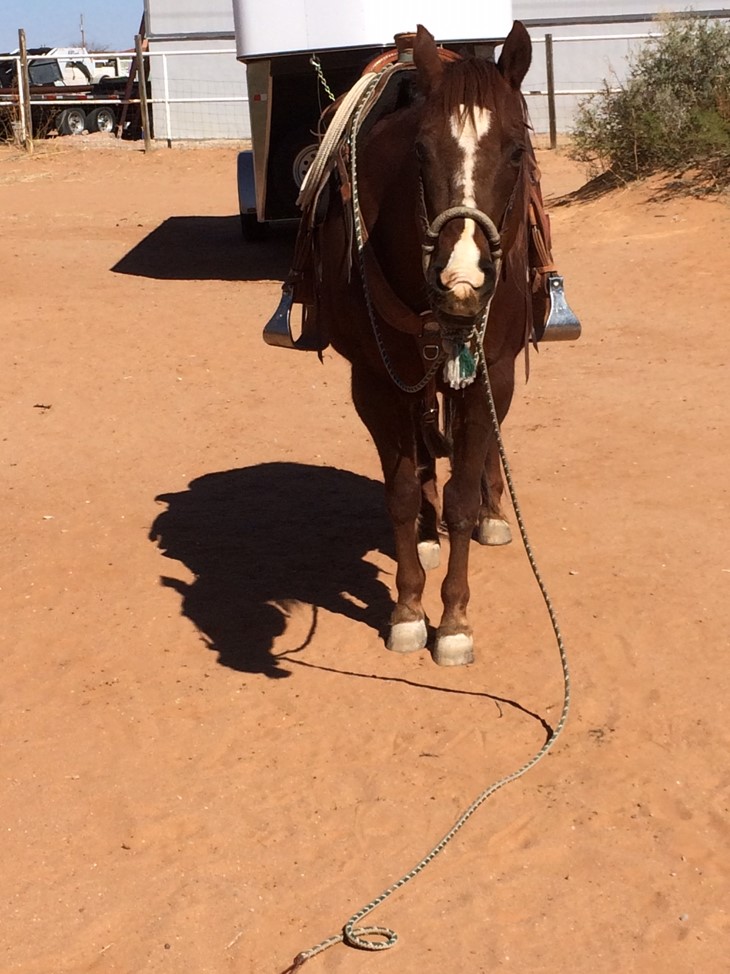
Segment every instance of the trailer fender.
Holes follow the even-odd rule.
[[[237,159],[237,181],[240,217],[243,238],[247,241],[259,241],[266,235],[267,225],[264,221],[259,223],[256,206],[256,194],[253,155],[252,150],[246,150],[239,153]]]

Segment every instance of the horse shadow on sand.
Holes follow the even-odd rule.
[[[180,594],[183,614],[194,623],[209,648],[217,653],[220,664],[242,672],[260,673],[273,678],[289,676],[272,651],[276,638],[285,631],[293,606],[303,603],[313,606],[313,622],[301,650],[310,642],[316,628],[318,607],[340,614],[383,632],[392,603],[389,589],[378,577],[378,568],[364,558],[374,549],[393,557],[390,526],[385,513],[382,483],[335,468],[278,462],[207,474],[191,482],[186,491],[159,495],[156,500],[168,506],[155,520],[149,533],[166,557],[183,563],[195,577],[191,583],[166,575],[160,581]]]

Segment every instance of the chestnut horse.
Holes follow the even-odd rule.
[[[532,319],[546,299],[532,294],[529,278],[527,203],[536,172],[520,86],[531,62],[531,41],[523,25],[516,21],[496,62],[476,57],[447,57],[422,25],[411,38],[405,82],[364,117],[331,178],[329,207],[317,230],[318,315],[333,347],[351,363],[353,404],[376,444],[383,470],[387,503],[395,534],[397,601],[391,617],[387,648],[400,653],[425,648],[429,629],[422,603],[426,568],[438,563],[439,526],[442,516],[450,535],[448,567],[442,587],[443,612],[431,652],[437,664],[455,665],[473,662],[473,635],[467,618],[469,546],[473,535],[483,544],[504,544],[511,536],[500,507],[503,484],[483,369],[487,369],[498,421],[505,419],[513,393],[516,357],[531,335]],[[439,510],[434,457],[446,443],[452,471],[443,491],[443,516]],[[446,420],[443,433],[438,418],[440,398]]]

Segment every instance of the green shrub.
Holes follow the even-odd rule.
[[[588,163],[594,172],[610,172],[621,179],[630,180],[662,170],[691,170],[702,180],[725,186],[730,182],[730,25],[697,17],[664,20],[662,34],[649,42],[631,62],[627,81],[617,89],[605,81],[602,90],[581,104],[576,118],[572,155],[578,160]]]

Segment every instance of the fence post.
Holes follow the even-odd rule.
[[[152,150],[152,143],[150,131],[150,120],[149,105],[147,95],[147,74],[143,57],[142,46],[142,38],[140,34],[135,35],[135,46],[137,66],[138,90],[138,94],[140,102],[141,120],[144,136],[145,152]]]
[[[555,98],[554,64],[553,51],[553,35],[548,32],[545,36],[546,67],[547,75],[547,89],[549,122],[550,144],[550,149],[555,149],[557,145],[556,111]]]
[[[24,147],[29,154],[33,154],[33,128],[30,92],[30,83],[27,52],[26,38],[24,29],[19,29],[18,33],[19,41],[19,75],[18,80],[21,105],[21,111],[23,119],[23,135]]]
[[[172,136],[171,135],[171,120],[169,82],[167,58],[167,54],[162,53],[162,62],[164,89],[166,129],[166,135],[168,147],[171,147]]]

